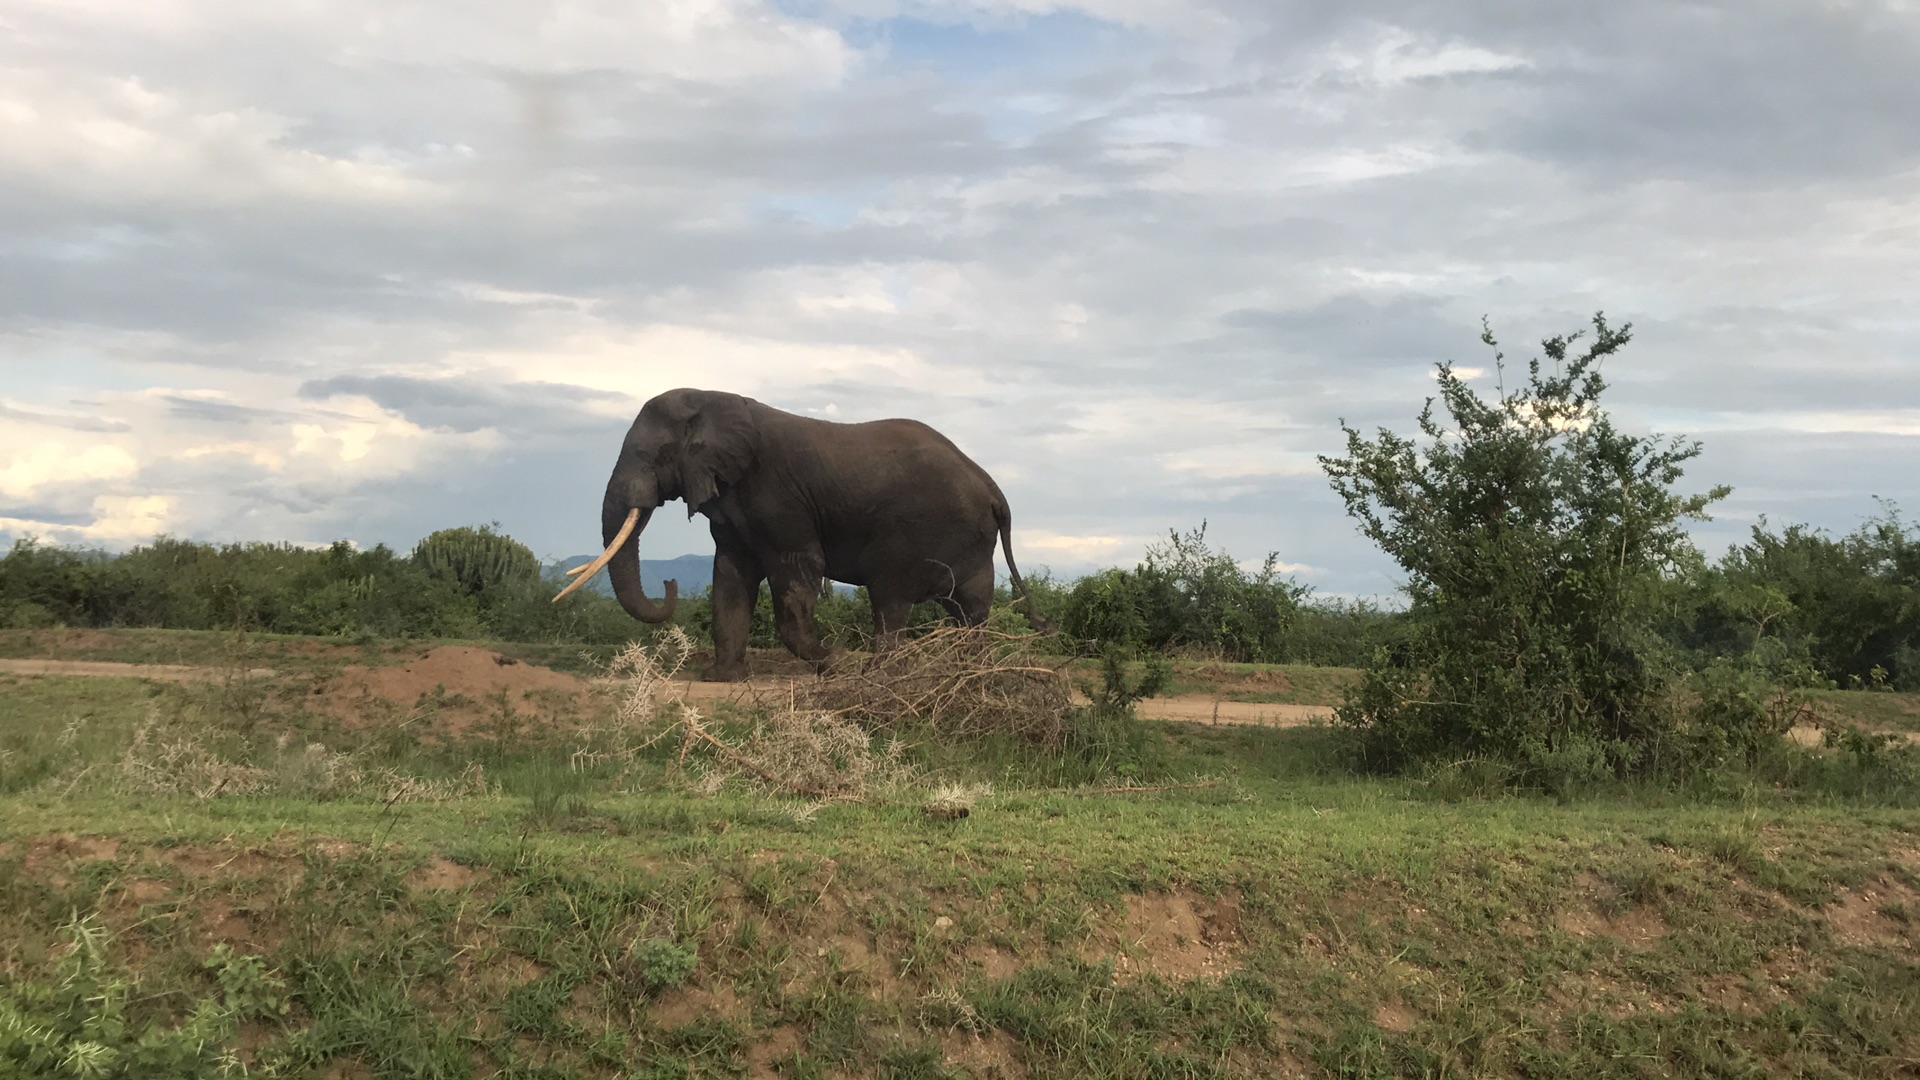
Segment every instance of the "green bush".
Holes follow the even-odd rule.
[[[1442,418],[1428,399],[1413,439],[1383,429],[1371,440],[1345,424],[1346,455],[1319,459],[1351,517],[1404,570],[1411,604],[1404,643],[1377,650],[1365,677],[1338,714],[1369,764],[1396,769],[1424,761],[1480,755],[1512,764],[1523,780],[1550,786],[1639,769],[1676,722],[1653,625],[1670,578],[1698,558],[1681,526],[1727,493],[1725,487],[1690,497],[1672,491],[1699,444],[1623,434],[1600,406],[1602,361],[1629,341],[1629,327],[1614,329],[1598,314],[1584,353],[1569,352],[1582,333],[1548,338],[1520,388],[1483,401],[1445,362],[1437,367]],[[1490,331],[1482,331],[1503,380],[1506,366]]]

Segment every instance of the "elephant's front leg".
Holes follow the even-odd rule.
[[[748,677],[746,657],[754,607],[757,601],[762,574],[758,565],[750,559],[722,549],[716,552],[714,563],[714,579],[710,595],[715,660],[707,675],[708,680],[720,682],[743,681]]]
[[[782,642],[797,657],[813,665],[818,672],[826,669],[831,653],[819,640],[815,616],[820,593],[821,569],[810,565],[784,566],[769,575],[777,632]]]

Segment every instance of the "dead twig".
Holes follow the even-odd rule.
[[[697,739],[709,745],[724,758],[765,783],[790,792],[822,800],[864,804],[870,800],[856,795],[820,789],[776,776],[696,724],[688,723],[687,730],[689,739]]]
[[[796,704],[846,717],[869,731],[894,733],[909,725],[925,725],[941,737],[964,738],[995,734],[1012,735],[1051,750],[1064,745],[1070,728],[1071,686],[1061,672],[1043,661],[1030,636],[1006,634],[980,627],[944,627],[899,643],[872,658],[864,667],[831,672],[817,682],[798,689]]]

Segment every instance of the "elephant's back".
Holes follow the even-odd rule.
[[[962,521],[992,521],[1006,501],[990,476],[948,438],[923,422],[907,419],[890,419],[851,424],[831,424],[817,445],[821,454],[819,476],[838,492],[828,501],[874,519],[888,521],[945,519],[950,527]]]

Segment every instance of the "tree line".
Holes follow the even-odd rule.
[[[561,579],[521,543],[485,525],[436,531],[405,555],[383,545],[363,550],[344,542],[321,548],[269,543],[214,544],[162,537],[117,555],[20,539],[0,561],[0,627],[145,627],[242,630],[368,639],[397,637],[487,639],[596,645],[622,643],[646,632],[608,597],[585,592],[561,606],[549,603]],[[1920,532],[1891,507],[1840,537],[1799,523],[1778,529],[1763,522],[1715,563],[1688,552],[1656,580],[1655,635],[1690,668],[1727,657],[1754,657],[1783,677],[1841,686],[1920,690]],[[1410,612],[1365,601],[1324,598],[1277,570],[1274,555],[1252,570],[1207,541],[1205,523],[1151,546],[1142,562],[1061,583],[1040,572],[1030,579],[1038,605],[1064,633],[1068,650],[1095,653],[1109,645],[1233,661],[1366,666],[1377,650],[1404,652]],[[821,596],[821,631],[833,644],[857,648],[872,629],[863,595],[838,592]],[[688,598],[677,620],[700,638],[711,624],[702,598]],[[753,631],[756,647],[779,648],[767,604]],[[1016,606],[995,617],[1011,629],[1025,628]],[[921,623],[937,622],[940,610],[929,603],[915,613]]]

